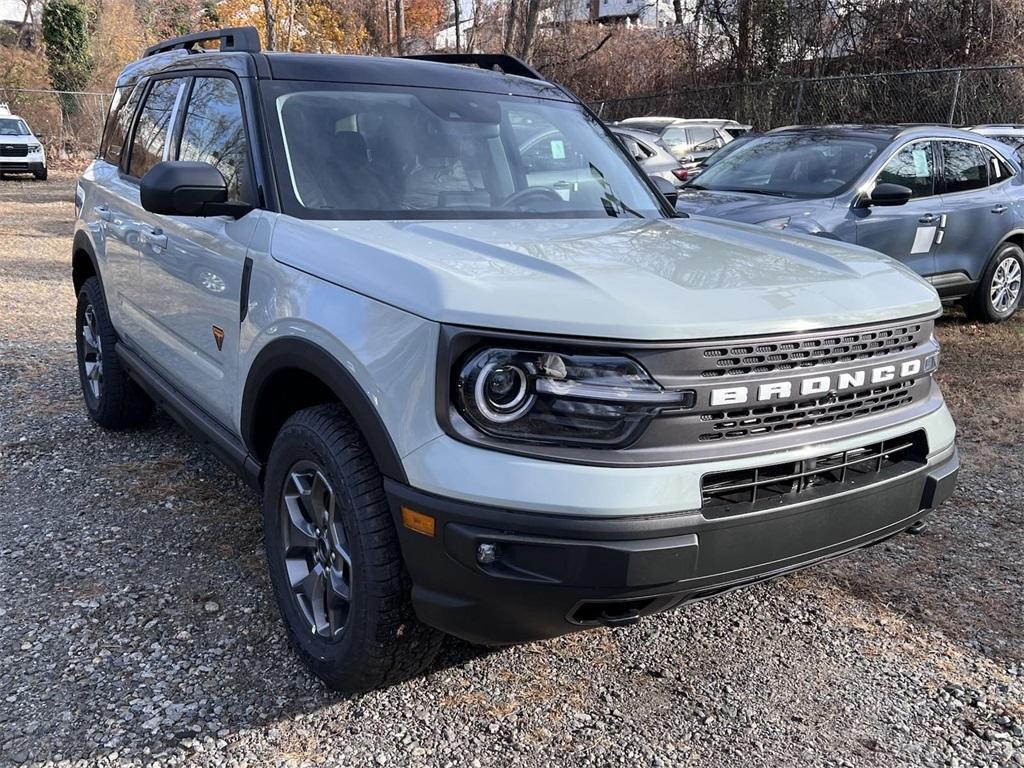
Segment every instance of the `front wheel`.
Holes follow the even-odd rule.
[[[36,180],[42,181],[46,181],[48,177],[48,171],[45,166],[42,170],[33,172]]]
[[[359,431],[338,405],[322,405],[299,411],[284,424],[273,445],[268,463],[263,503],[265,541],[272,585],[292,644],[305,664],[331,688],[346,694],[383,687],[416,675],[431,664],[442,634],[418,622],[412,608],[409,582],[377,466]]]
[[[964,304],[970,319],[988,323],[1002,322],[1012,316],[1018,308],[1021,300],[1022,276],[1024,272],[1024,250],[1012,243],[1005,243],[999,249],[991,261],[974,293]]]

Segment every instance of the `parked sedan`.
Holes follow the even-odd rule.
[[[1018,124],[990,124],[976,126],[969,129],[970,130],[1005,144],[1017,151],[1018,158],[1024,158],[1024,125]]]
[[[642,168],[649,176],[664,178],[678,188],[689,178],[689,171],[665,149],[658,144],[656,135],[646,131],[627,129],[620,126],[610,126],[610,129],[623,144],[628,152],[635,158]]]
[[[881,126],[788,127],[754,137],[708,169],[680,192],[678,210],[758,224],[784,230],[820,235],[860,244],[892,256],[928,279],[946,300],[961,300],[971,317],[990,323],[1007,319],[1019,308],[1024,263],[1024,172],[1011,148],[975,133],[950,128]]]

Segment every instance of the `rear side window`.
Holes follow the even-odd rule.
[[[141,177],[152,167],[163,160],[166,146],[171,132],[174,109],[183,80],[178,78],[155,81],[150,89],[142,108],[133,138],[128,173],[135,177]]]
[[[930,142],[910,144],[900,150],[884,167],[879,174],[877,182],[898,184],[910,188],[915,198],[934,195],[935,175],[935,167],[933,147]]]
[[[198,77],[194,82],[183,124],[178,159],[208,163],[216,167],[226,179],[230,200],[244,200],[249,168],[249,153],[240,99],[233,80],[217,77]]]
[[[115,165],[120,165],[122,151],[138,101],[141,89],[134,86],[123,86],[115,90],[106,121],[101,142],[99,157]]]
[[[714,129],[707,127],[696,127],[688,129],[689,137],[689,143],[695,147],[699,147],[702,149],[708,149],[713,148],[718,137]]]
[[[965,142],[942,141],[944,192],[949,193],[963,192],[985,187],[989,184],[988,169],[988,159],[985,151],[978,145]]]

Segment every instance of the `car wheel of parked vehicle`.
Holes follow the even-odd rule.
[[[138,426],[148,418],[154,407],[153,401],[128,376],[115,351],[117,337],[109,318],[102,289],[97,277],[89,277],[83,284],[79,293],[76,314],[76,342],[79,374],[85,402],[90,416],[101,426],[108,429],[123,429]]]
[[[1007,319],[1015,313],[1019,306],[1021,298],[1022,280],[1024,273],[1024,250],[1012,243],[1004,243],[989,264],[978,287],[973,294],[965,303],[965,308],[972,319],[982,322],[999,322]]]
[[[36,180],[45,181],[48,177],[48,171],[45,167],[43,170],[34,172],[34,176]]]
[[[350,694],[392,684],[421,672],[434,658],[442,634],[418,622],[410,601],[410,587],[380,475],[363,437],[339,405],[322,405],[299,411],[284,424],[273,445],[267,469],[263,503],[265,539],[271,579],[292,644],[308,667],[331,688]]]

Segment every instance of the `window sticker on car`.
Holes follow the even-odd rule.
[[[918,177],[925,177],[929,175],[929,162],[928,151],[922,148],[912,150],[915,173]]]
[[[927,253],[931,249],[937,229],[935,226],[921,226],[917,228],[915,237],[911,251],[911,254]]]
[[[557,160],[561,160],[566,158],[564,143],[562,140],[552,140],[550,143],[552,158]]]

